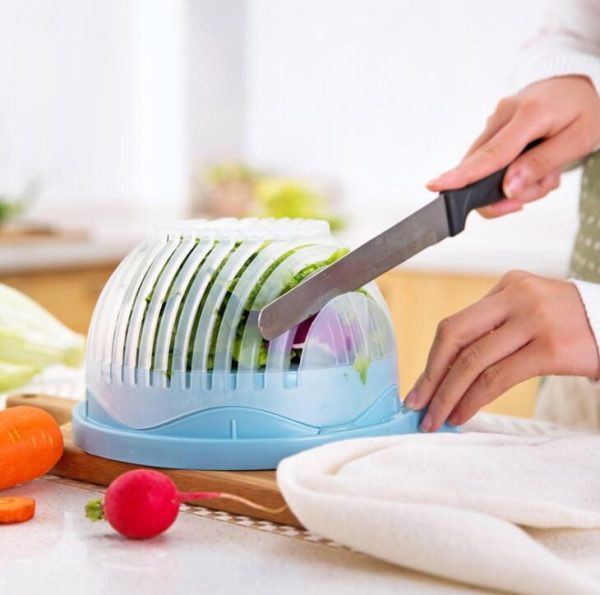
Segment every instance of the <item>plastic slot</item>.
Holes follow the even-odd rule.
[[[124,344],[123,365],[126,371],[122,380],[132,384],[136,383],[137,379],[133,373],[137,368],[141,334],[144,322],[152,297],[156,286],[164,269],[181,243],[181,238],[169,238],[167,242],[148,270],[139,288],[132,306]]]
[[[215,323],[225,296],[229,291],[233,281],[248,259],[256,253],[263,244],[263,240],[250,240],[243,243],[232,252],[225,265],[214,281],[200,315],[200,319],[195,337],[192,358],[192,369],[206,371],[208,370],[208,360],[213,339],[213,332],[218,332],[218,328],[215,329]]]
[[[188,297],[181,311],[181,315],[175,333],[175,338],[173,350],[172,369],[173,374],[187,371],[188,355],[196,318],[199,314],[198,309],[212,278],[214,273],[235,246],[235,242],[231,240],[219,240],[215,245],[196,273],[191,285]]]
[[[159,322],[166,306],[175,279],[195,245],[195,240],[188,238],[181,241],[165,265],[158,277],[152,292],[152,297],[147,305],[147,309],[143,320],[136,366],[141,374],[140,382],[148,387],[151,383],[151,373],[152,368]]]
[[[121,302],[116,321],[112,344],[110,347],[111,352],[105,359],[111,362],[111,374],[114,380],[115,371],[119,372],[118,377],[122,379],[122,368],[123,364],[125,340],[131,315],[131,311],[134,301],[140,290],[140,286],[150,267],[167,242],[167,238],[157,238],[151,248],[132,273],[129,281],[123,293],[123,298]]]
[[[174,343],[175,326],[181,315],[184,299],[188,294],[190,286],[199,268],[215,244],[210,240],[201,240],[193,249],[181,270],[175,279],[171,292],[171,296],[168,300],[159,324],[155,349],[153,366],[157,370],[164,372],[165,387],[169,385],[169,379],[166,374],[169,369],[171,354],[171,348]]]
[[[127,281],[135,268],[142,261],[153,242],[147,240],[137,245],[116,268],[100,295],[91,320],[87,343],[87,353],[86,358],[104,364],[110,363],[109,359],[104,357],[107,345],[112,347],[112,342],[109,338],[109,333],[114,332],[115,325],[120,305]]]
[[[218,333],[215,352],[214,369],[215,374],[231,372],[232,367],[234,346],[238,330],[243,314],[249,306],[248,300],[262,277],[276,261],[298,246],[296,242],[273,242],[262,249],[241,276],[237,285],[226,306]]]
[[[238,368],[238,383],[242,380],[241,373],[254,372],[258,370],[258,356],[264,340],[260,334],[257,324],[257,311],[280,294],[288,280],[312,263],[325,260],[333,254],[337,248],[336,246],[314,246],[301,249],[293,254],[275,269],[258,293],[252,308],[255,314],[249,317],[248,322],[244,331],[240,351],[240,364]],[[282,368],[287,368],[289,364],[290,352],[287,353],[287,361],[281,357]],[[277,342],[277,338],[269,344],[269,351],[272,344]],[[295,328],[286,333],[295,333]],[[287,339],[281,339],[284,345]]]

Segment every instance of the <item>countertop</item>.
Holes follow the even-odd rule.
[[[479,591],[404,570],[333,544],[306,532],[196,507],[186,507],[168,532],[150,541],[129,541],[115,534],[105,522],[92,523],[85,518],[83,510],[87,501],[102,494],[88,485],[47,477],[13,489],[3,491],[3,495],[26,495],[37,499],[36,517],[27,523],[3,526],[0,544],[0,592],[17,595],[60,594],[104,595],[220,593],[245,594],[283,593],[287,595],[312,593],[343,594],[416,593],[458,593]]]
[[[114,533],[107,524],[88,522],[83,512],[86,501],[102,496],[102,489],[97,486],[49,476],[15,488],[3,491],[2,495],[26,495],[37,499],[37,511],[34,519],[24,524],[0,526],[0,592],[18,595],[61,594],[112,595],[200,593],[286,593],[368,594],[389,593],[448,593],[481,592],[475,589],[405,570],[349,550],[316,535],[298,529],[184,504],[177,522],[168,532],[151,541],[129,541]],[[84,398],[83,372],[56,366],[48,369],[23,388],[19,392],[46,392],[53,395]],[[471,429],[521,434],[536,434],[557,430],[546,422],[479,413],[469,424]],[[0,409],[4,406],[0,394]]]
[[[4,245],[0,247],[0,274],[8,274],[55,269],[78,268],[92,265],[119,262],[144,236],[145,232],[139,229],[120,227],[104,233],[89,231],[86,238],[62,242],[54,240],[43,241],[38,239],[30,242],[22,242],[11,245]]]

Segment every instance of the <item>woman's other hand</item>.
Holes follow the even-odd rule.
[[[570,282],[543,278],[521,271],[513,271],[504,276],[489,294],[473,305],[441,322],[428,358],[426,368],[405,401],[407,407],[417,410],[428,408],[421,427],[425,431],[435,431],[447,420],[453,425],[463,424],[482,407],[498,397],[509,388],[529,378],[547,374],[584,376],[597,378],[600,373],[600,362],[595,338],[591,329],[577,288]]]

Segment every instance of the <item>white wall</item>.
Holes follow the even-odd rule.
[[[518,58],[520,44],[534,33],[544,2],[540,0],[521,1],[433,0],[410,1],[384,0],[288,0],[281,2],[250,0],[247,23],[246,158],[261,165],[328,176],[341,182],[348,209],[360,224],[352,239],[362,240],[412,211],[432,197],[422,186],[426,180],[455,164],[480,130],[487,115],[509,88],[509,75]],[[545,273],[563,274],[575,227],[577,180],[572,177],[550,199],[527,208],[525,212],[497,221],[484,221],[473,215],[465,234],[426,252],[412,264],[436,268],[498,272],[518,267]]]
[[[256,165],[319,176],[341,186],[346,208],[357,223],[347,239],[355,244],[411,212],[431,197],[422,185],[428,178],[454,164],[480,129],[487,114],[506,91],[510,71],[518,59],[520,43],[534,32],[544,0],[494,2],[473,0],[326,0],[102,0],[0,0],[0,193],[16,189],[30,175],[41,174],[45,189],[36,212],[47,217],[95,222],[106,212],[114,223],[179,217],[187,204],[193,173],[213,160],[241,156]],[[413,260],[412,266],[497,272],[516,267],[559,274],[564,271],[575,225],[577,179],[573,178],[549,199],[501,221],[470,220],[467,232]]]
[[[214,161],[240,159],[243,153],[244,117],[246,35],[246,0],[188,0],[189,4],[188,105],[188,117],[187,130],[191,163],[194,170]]]
[[[182,217],[186,211],[196,170],[210,161],[242,156],[245,35],[245,0],[93,0],[0,0],[0,193],[18,191],[28,177],[40,175],[44,191],[35,211],[39,217],[64,221],[66,217],[78,224],[93,224],[96,220],[130,224],[133,220],[145,227],[149,222]]]
[[[39,0],[4,1],[0,5],[0,191],[14,190],[30,175],[41,175],[44,189],[37,211],[47,216],[89,216],[102,210],[118,214],[126,210],[141,218],[154,211],[168,217],[181,211],[187,195],[187,171],[185,139],[185,79],[186,3],[182,0],[103,0],[61,0],[50,2]]]

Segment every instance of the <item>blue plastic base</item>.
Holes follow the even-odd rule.
[[[412,433],[417,432],[422,415],[418,412],[400,410],[388,419],[375,425],[325,431],[311,435],[287,437],[255,438],[199,438],[191,436],[174,436],[166,434],[159,429],[149,430],[136,430],[109,423],[103,423],[87,416],[87,402],[75,406],[72,417],[73,437],[77,445],[89,453],[111,459],[148,466],[170,468],[214,470],[251,470],[274,469],[282,459],[306,449],[322,445],[332,441],[364,437]],[[445,426],[447,432],[455,429]]]

